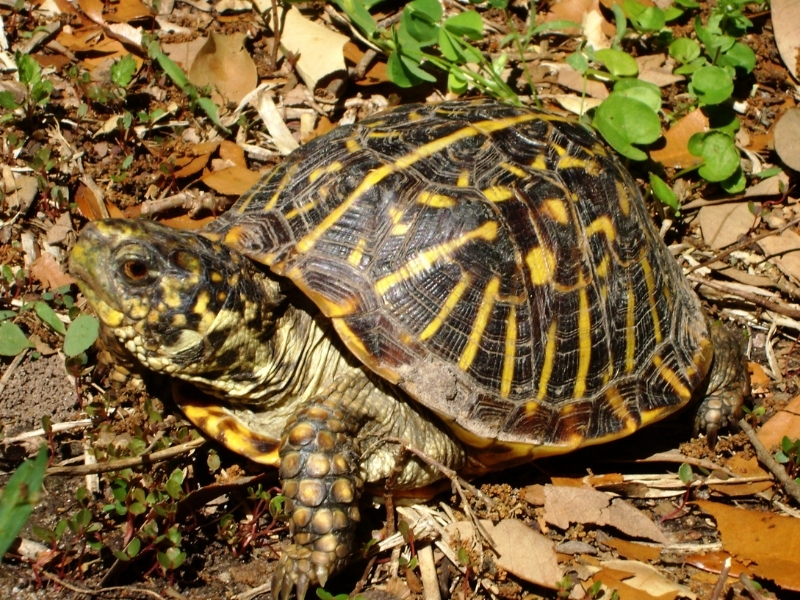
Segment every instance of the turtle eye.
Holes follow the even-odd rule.
[[[126,278],[133,282],[139,282],[145,279],[149,274],[149,268],[146,262],[140,260],[132,259],[125,261],[122,265],[122,272]]]

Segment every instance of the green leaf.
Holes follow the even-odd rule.
[[[24,461],[9,478],[0,496],[0,562],[25,525],[32,513],[39,496],[48,460],[48,453],[46,445],[42,445],[39,450],[36,459]]]
[[[656,113],[644,103],[616,92],[612,93],[595,111],[593,125],[617,152],[633,160],[645,160],[648,155],[631,144],[650,144],[660,137],[661,133],[660,121]]]
[[[718,131],[711,132],[694,134],[689,140],[688,149],[694,155],[702,157],[704,162],[698,170],[701,177],[711,182],[720,182],[732,176],[740,165],[740,156],[731,137]]]
[[[12,93],[8,91],[2,91],[0,94],[0,107],[7,110],[16,110],[19,106],[16,102]]]
[[[714,66],[705,66],[700,68],[693,74],[689,87],[689,91],[696,96],[702,105],[713,105],[722,103],[729,98],[733,92],[734,86],[733,81],[728,73],[722,68]]]
[[[638,31],[647,32],[658,31],[665,27],[666,23],[666,18],[664,12],[660,9],[656,7],[646,7],[635,0],[624,0],[623,7],[626,14]]]
[[[136,63],[132,55],[128,54],[118,61],[113,64],[110,70],[110,74],[112,82],[119,87],[126,88],[130,85],[132,78],[137,69]]]
[[[371,38],[377,32],[377,25],[374,19],[368,11],[369,6],[378,2],[366,3],[356,0],[334,0],[335,4],[344,12],[367,37]]]
[[[51,327],[55,331],[63,335],[66,333],[66,328],[63,322],[58,317],[55,311],[47,304],[41,301],[34,302],[34,310],[41,320]]]
[[[694,474],[690,465],[686,463],[682,463],[679,469],[678,474],[680,479],[685,486],[692,482]]]
[[[695,40],[688,38],[678,38],[671,43],[669,47],[669,55],[682,64],[686,64],[700,57],[701,51],[700,45]]]
[[[99,336],[99,323],[97,319],[88,315],[82,315],[73,321],[66,332],[63,348],[65,355],[69,357],[76,356],[89,349]]]
[[[729,194],[738,194],[744,191],[747,183],[745,175],[739,164],[733,174],[720,182],[720,186]]]
[[[658,176],[650,172],[649,177],[651,188],[655,197],[664,204],[672,209],[677,214],[680,210],[680,204],[677,196],[673,190],[668,186],[666,182]]]
[[[748,46],[740,42],[736,42],[730,49],[719,57],[718,64],[722,66],[730,66],[736,68],[742,68],[748,73],[752,72],[756,63],[756,56],[753,50]]]
[[[27,337],[17,325],[7,321],[5,322],[0,323],[0,355],[7,356],[15,356],[27,348],[32,346]]]
[[[165,54],[161,50],[157,41],[152,41],[148,48],[148,55],[157,61],[162,70],[166,73],[173,83],[183,90],[185,88],[190,85],[190,83],[187,76],[181,68]]]
[[[41,81],[41,67],[37,61],[31,55],[17,53],[15,60],[18,70],[19,81],[25,85],[31,87]]]
[[[662,99],[660,89],[654,84],[637,79],[626,78],[617,81],[614,86],[614,92],[630,98],[636,99],[650,107],[656,113],[661,109]]]
[[[587,58],[581,51],[577,51],[567,56],[566,61],[571,67],[583,75],[585,75],[589,68],[589,64]]]
[[[546,32],[559,32],[570,29],[575,29],[582,30],[583,28],[581,24],[568,20],[555,20],[550,22],[542,23],[531,30],[531,37],[539,35]]]
[[[634,58],[622,51],[608,48],[599,50],[595,52],[595,59],[605,65],[609,72],[616,77],[635,77],[638,73],[638,66]]]
[[[448,31],[453,34],[459,36],[463,36],[476,41],[483,39],[483,23],[480,16],[476,11],[468,10],[457,14],[445,20],[442,26]]]
[[[392,82],[401,87],[411,87],[426,81],[429,82],[436,82],[435,77],[425,71],[410,57],[399,52],[393,52],[387,61],[387,72]]]
[[[442,8],[438,0],[412,0],[403,10],[400,21],[400,28],[403,29],[423,47],[433,44],[437,40],[439,28],[438,23],[442,17]]]

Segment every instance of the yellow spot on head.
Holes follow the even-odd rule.
[[[171,319],[171,323],[173,327],[180,328],[187,326],[187,320],[185,314],[174,314]]]
[[[549,283],[552,279],[555,269],[556,264],[554,254],[547,248],[540,246],[534,248],[527,254],[526,261],[530,274],[531,281],[533,285],[543,285]]]
[[[196,314],[203,316],[207,314],[208,309],[208,305],[210,301],[210,295],[207,291],[203,290],[198,293],[196,299],[195,304],[192,310]]]
[[[456,200],[450,196],[432,193],[428,191],[424,191],[417,197],[417,202],[422,205],[434,208],[448,208],[456,205]]]
[[[491,202],[502,202],[514,197],[514,193],[512,189],[501,186],[491,186],[483,190],[484,196]]]
[[[223,302],[227,299],[227,292],[223,291],[219,291],[217,294],[217,298],[218,302],[222,303]]]
[[[554,220],[560,224],[565,225],[569,224],[569,215],[567,207],[561,199],[557,198],[553,198],[543,201],[543,207],[546,213]]]
[[[214,271],[213,270],[210,274],[210,278],[212,282],[216,283],[220,283],[223,281],[223,277],[221,273]]]

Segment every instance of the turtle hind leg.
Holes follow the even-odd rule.
[[[744,402],[750,395],[750,382],[744,353],[742,347],[743,342],[740,334],[718,323],[711,323],[709,329],[714,350],[714,356],[705,392],[705,396],[697,410],[695,421],[695,432],[705,432],[710,446],[715,445],[719,430],[734,425],[741,418]]]

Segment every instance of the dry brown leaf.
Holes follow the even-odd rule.
[[[800,53],[800,4],[795,0],[772,0],[770,3],[775,41],[782,59],[795,80],[800,81],[800,67],[798,63],[798,53]]]
[[[684,79],[684,77],[673,73],[673,65],[667,63],[667,59],[665,54],[639,56],[635,59],[639,67],[638,79],[651,83],[660,87],[665,87],[671,85]]]
[[[774,129],[774,144],[775,150],[785,165],[796,171],[800,171],[800,109],[788,109],[775,124]]]
[[[41,283],[49,290],[56,289],[62,286],[74,284],[75,280],[71,277],[63,272],[53,255],[48,252],[45,252],[32,263],[30,271],[32,276]]]
[[[609,96],[609,91],[603,83],[598,81],[585,79],[585,77],[568,65],[563,65],[558,69],[557,83],[562,86],[575,91],[583,93],[584,89],[587,96],[603,100]]]
[[[788,189],[789,183],[789,177],[784,171],[779,174],[765,179],[753,185],[748,187],[744,195],[745,197],[768,196],[778,196],[782,194],[784,190]]]
[[[707,501],[695,501],[696,505],[715,518],[722,540],[724,549],[743,561],[753,561],[751,567],[756,576],[772,580],[780,587],[794,591],[800,591],[800,569],[797,564],[800,553],[800,519],[774,514],[731,507],[719,503]]]
[[[217,217],[211,216],[200,219],[195,219],[186,214],[172,218],[159,220],[159,222],[165,225],[176,229],[187,230],[194,230],[199,229],[211,222]]]
[[[766,448],[771,451],[779,448],[782,437],[787,436],[791,439],[800,439],[800,395],[790,401],[783,409],[779,411],[767,421],[763,424],[758,433],[759,439]]]
[[[740,452],[732,456],[727,462],[725,466],[734,473],[737,477],[768,477],[769,474],[760,467],[756,457],[745,458]],[[722,485],[710,484],[709,488],[730,497],[745,496],[751,496],[769,489],[773,485],[771,481],[762,481],[760,482],[749,482],[738,484],[732,484]]]
[[[207,41],[198,53],[188,73],[190,81],[199,88],[207,85],[212,88],[212,99],[219,104],[225,100],[238,104],[246,95],[255,89],[258,82],[257,69],[253,59],[243,46],[247,36],[243,32],[227,35],[211,32]]]
[[[229,195],[241,195],[248,191],[260,178],[260,174],[240,166],[233,166],[229,168],[211,172],[204,175],[201,179],[204,183],[212,189],[222,194]]]
[[[705,243],[715,249],[721,249],[738,241],[740,237],[747,234],[755,223],[755,218],[746,202],[703,206],[698,213],[698,219]]]
[[[201,36],[190,41],[178,43],[166,43],[162,44],[162,49],[169,57],[186,71],[193,62],[200,51],[206,43],[206,39]]]
[[[660,598],[664,600],[669,600],[679,597],[689,598],[694,600],[698,597],[689,588],[675,583],[665,577],[655,567],[638,561],[610,560],[601,562],[602,570],[593,576],[610,587],[609,582],[611,580],[621,583],[632,589],[625,592],[619,590],[620,600],[625,600],[629,598]],[[635,589],[645,595],[640,595],[630,592]]]
[[[604,19],[600,9],[600,4],[598,0],[561,0],[559,3],[550,3],[550,11],[544,15],[544,22],[549,22],[559,20],[569,20],[579,24],[583,24],[589,14],[594,12],[601,25],[601,29],[603,34],[608,37],[613,37],[615,34],[615,26]],[[563,31],[569,35],[580,35],[582,31],[574,29]]]
[[[103,12],[104,4],[102,0],[78,0],[78,4],[80,8],[87,17],[96,23],[103,23]]]
[[[556,589],[564,574],[558,563],[553,542],[544,536],[536,532],[520,520],[513,519],[504,519],[494,526],[488,525],[487,531],[494,542],[495,548],[498,555],[497,564],[503,569],[524,580],[550,589]]]
[[[179,169],[174,172],[173,176],[178,179],[188,177],[202,171],[208,163],[211,155],[209,154],[204,154],[191,159]]]
[[[709,553],[692,555],[685,558],[685,562],[699,569],[718,574],[722,571],[725,561],[730,558],[731,562],[729,576],[737,579],[742,572],[753,578],[754,574],[751,568],[738,561],[729,554],[725,552],[711,552]]]
[[[655,547],[616,538],[612,538],[603,542],[603,544],[615,548],[620,555],[628,559],[643,561],[655,561],[660,559],[661,552],[660,548]]]
[[[545,518],[547,522],[563,529],[567,529],[571,523],[594,524],[600,526],[609,525],[632,537],[645,538],[661,543],[668,543],[667,539],[658,526],[643,513],[624,500],[590,488],[559,487],[547,485],[545,489]]]
[[[145,18],[149,18],[153,16],[153,12],[139,0],[123,0],[115,5],[116,12],[105,15],[105,21],[117,23],[128,23],[135,20]]]
[[[750,376],[751,387],[768,385],[772,381],[764,369],[760,364],[753,362],[748,362],[748,369]]]
[[[800,282],[800,235],[791,230],[787,229],[779,234],[767,237],[760,240],[758,244],[765,253],[769,261],[777,265],[782,272],[794,279],[795,283]]]
[[[61,244],[66,238],[69,233],[73,231],[72,225],[71,216],[68,212],[64,212],[47,232],[46,235],[46,240],[49,245],[54,245]]]
[[[708,119],[701,110],[697,109],[683,117],[664,134],[665,144],[663,148],[651,151],[651,158],[656,161],[668,167],[679,168],[687,168],[699,163],[701,159],[689,153],[687,146],[689,138],[695,133],[707,131],[709,127]]]
[[[247,167],[245,152],[243,148],[237,144],[228,140],[223,140],[220,145],[219,150],[219,157],[233,165],[243,167]]]

